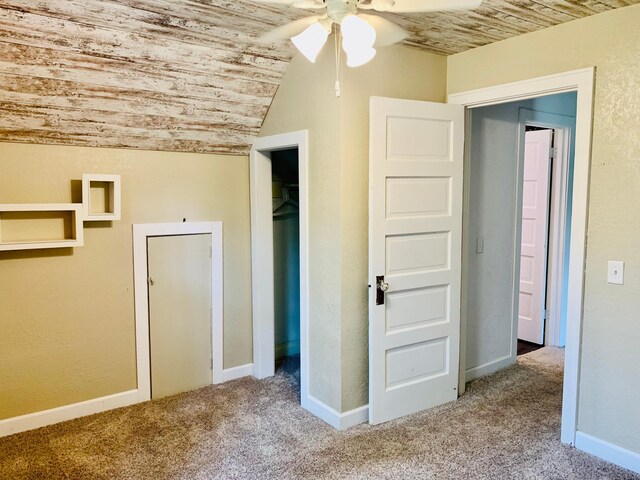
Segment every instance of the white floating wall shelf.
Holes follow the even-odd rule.
[[[83,174],[82,178],[84,221],[112,221],[121,219],[121,180],[120,175],[94,174]]]
[[[82,204],[0,204],[0,251],[54,248],[83,247]]]

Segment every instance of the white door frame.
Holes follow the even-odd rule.
[[[151,400],[149,320],[147,245],[147,237],[205,234],[211,234],[212,240],[211,264],[212,262],[212,306],[211,311],[212,333],[212,383],[221,383],[223,368],[223,285],[222,222],[195,222],[148,224],[133,224],[134,286],[136,348],[137,382],[138,398],[139,402]]]
[[[270,154],[275,151],[293,148],[298,148],[299,185],[300,285],[300,345],[301,403],[303,407],[309,409],[310,402],[308,394],[309,390],[308,313],[308,206],[308,132],[304,130],[283,134],[256,138],[250,153],[250,186],[251,220],[252,268],[253,357],[253,375],[258,378],[273,376],[275,368],[274,305],[273,229],[272,204],[272,170]]]
[[[530,125],[549,128],[555,130],[555,148],[556,154],[552,163],[552,176],[550,186],[551,194],[549,230],[548,235],[547,292],[547,298],[545,306],[548,310],[545,321],[545,328],[544,345],[560,346],[564,265],[569,176],[569,167],[571,151],[571,139],[575,134],[574,129],[575,117],[548,113],[522,108],[519,113],[519,165],[523,165],[524,157],[524,138],[526,126]],[[514,340],[513,352],[517,352],[517,334]],[[521,223],[521,210],[518,219]],[[517,222],[516,228],[522,228]],[[522,196],[519,189],[517,195]],[[517,189],[521,188],[520,181]]]
[[[573,91],[577,93],[576,129],[574,175],[573,179],[571,231],[569,271],[569,285],[567,295],[567,324],[563,392],[561,439],[563,443],[574,444],[577,430],[578,388],[580,365],[585,252],[590,164],[592,119],[595,68],[591,67],[583,69],[460,93],[448,95],[448,102],[464,105],[468,109],[528,99],[542,96]],[[466,308],[462,308],[461,331],[460,391],[463,392],[465,375],[466,323]],[[463,255],[463,285],[465,285],[466,255]],[[470,155],[469,148],[465,148],[465,165],[468,166]],[[463,306],[465,305],[466,287],[463,286]],[[467,225],[463,225],[463,230],[468,231]]]

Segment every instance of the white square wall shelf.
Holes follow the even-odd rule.
[[[96,174],[83,174],[82,179],[84,221],[112,221],[121,219],[121,179],[119,175]]]

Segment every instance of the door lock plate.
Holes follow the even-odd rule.
[[[385,297],[384,293],[389,289],[389,285],[384,280],[384,276],[376,276],[376,305],[384,305],[385,301]]]

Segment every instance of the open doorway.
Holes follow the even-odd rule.
[[[546,314],[548,250],[549,215],[551,184],[552,179],[551,174],[553,159],[554,129],[525,124],[523,167],[523,178],[521,187],[522,207],[520,218],[521,229],[520,252],[520,265],[518,311],[518,337],[517,356],[528,353],[543,346]]]
[[[271,154],[272,178],[273,241],[274,287],[274,326],[275,348],[275,370],[283,375],[293,387],[299,390],[300,352],[300,258],[298,160],[298,147],[275,151]]]
[[[575,93],[536,98],[537,110],[522,110],[519,117],[521,149],[519,163],[522,167],[521,203],[520,278],[518,305],[518,355],[528,353],[544,345],[564,347],[566,339],[569,247],[571,235],[571,200],[572,196],[575,142]],[[542,110],[556,111],[551,113]]]
[[[463,220],[463,281],[461,374],[460,391],[464,391],[464,382],[492,373],[516,362],[521,264],[523,167],[526,125],[549,127],[557,134],[561,133],[563,145],[571,147],[566,158],[564,205],[558,210],[565,215],[560,221],[549,211],[549,253],[555,244],[558,257],[554,267],[548,262],[549,278],[555,278],[558,285],[552,290],[547,279],[546,298],[558,294],[553,329],[546,325],[544,339],[552,346],[566,342],[566,351],[562,351],[564,370],[562,389],[563,401],[561,439],[567,443],[575,442],[582,295],[590,130],[589,115],[593,90],[593,70],[578,71],[450,96],[449,100],[467,106],[468,133],[465,172],[465,212]],[[552,165],[551,180],[557,175]],[[563,271],[559,274],[554,270],[561,267]]]
[[[466,307],[468,312],[466,355],[467,380],[485,375],[515,362],[517,354],[541,345],[564,346],[566,329],[567,267],[571,229],[571,207],[576,107],[577,97],[575,91],[476,108],[470,114],[471,131],[469,164],[467,171],[467,270]]]
[[[315,402],[309,394],[308,290],[308,189],[307,176],[308,154],[308,134],[305,130],[259,138],[253,144],[250,155],[251,234],[252,242],[252,302],[253,324],[253,375],[259,379],[275,375],[276,351],[285,358],[294,357],[299,347],[299,388],[301,405],[316,414]],[[295,221],[287,225],[280,223],[282,218],[298,220],[297,255],[295,245]],[[286,234],[291,241],[274,243],[274,239]],[[286,277],[286,285],[275,283]],[[298,284],[297,292],[292,284],[297,278]],[[286,263],[277,259],[286,254]],[[280,299],[276,300],[276,291],[280,291]],[[296,362],[288,364],[297,369]],[[281,303],[282,296],[288,297]]]

